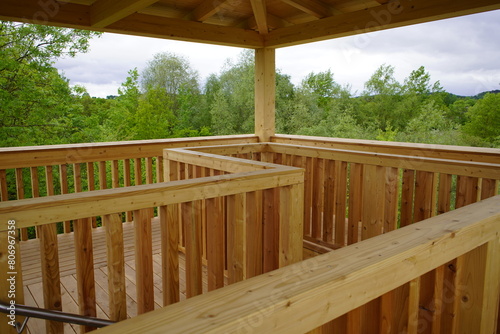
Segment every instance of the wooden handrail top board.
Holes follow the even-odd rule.
[[[366,151],[357,151],[317,147],[273,143],[269,145],[269,152],[306,156],[317,158],[330,159],[348,162],[375,165],[390,167],[421,170],[422,171],[436,172],[468,176],[496,179],[500,179],[500,164],[496,164],[481,162],[476,162],[413,156],[400,155],[370,152]]]
[[[250,331],[262,333],[303,333],[346,313],[424,274],[429,271],[490,241],[498,242],[500,234],[500,195],[358,243],[350,246],[300,262],[158,310],[130,319],[100,330],[104,334],[117,333],[121,334],[142,332],[155,333],[231,333],[241,331]]]
[[[225,171],[225,172],[236,173],[267,169],[273,169],[280,168],[283,166],[280,165],[245,159],[223,156],[216,154],[201,152],[196,149],[191,150],[185,149],[166,149],[164,152],[164,158],[175,161],[213,169]]]
[[[53,165],[58,165],[68,163],[79,163],[150,157],[162,156],[162,149],[171,148],[218,145],[216,144],[238,143],[242,144],[258,142],[258,138],[254,135],[235,135],[233,136],[223,136],[180,138],[153,140],[129,141],[118,142],[74,144],[0,148],[0,169],[19,168]]]
[[[8,220],[15,220],[18,228],[45,224],[56,222],[140,209],[223,196],[296,184],[303,183],[303,169],[282,166],[281,168],[273,170],[260,170],[236,174],[232,174],[160,183],[60,195],[2,202],[0,204],[0,231],[6,231]]]
[[[479,147],[472,147],[415,143],[397,142],[391,142],[371,140],[320,137],[312,136],[290,135],[276,134],[270,138],[273,143],[277,143],[301,145],[309,146],[358,150],[403,155],[420,156],[432,158],[472,161],[500,164],[500,149]]]

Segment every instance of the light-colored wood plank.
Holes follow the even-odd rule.
[[[350,175],[349,202],[348,223],[348,227],[347,244],[349,245],[358,242],[360,239],[360,233],[359,229],[360,223],[362,219],[362,199],[363,191],[362,193],[363,179],[363,164],[355,164],[351,164]]]
[[[324,159],[313,159],[313,187],[312,202],[312,206],[311,225],[312,223],[311,233],[312,237],[318,239],[322,239],[322,216],[324,204],[323,192],[324,188],[324,178],[323,180],[324,172]]]
[[[118,2],[111,0],[97,0],[92,4],[90,8],[91,26],[94,28],[103,28],[132,14],[157,2],[159,0],[127,0]]]
[[[182,223],[184,227],[185,231],[186,267],[186,294],[187,298],[193,297],[202,293],[202,261],[201,238],[201,225],[196,216],[201,214],[200,210],[196,210],[196,204],[192,202],[181,203]]]
[[[335,243],[340,246],[346,245],[346,224],[347,196],[347,163],[342,161],[335,161],[335,176],[336,180],[335,197]]]
[[[334,243],[334,216],[336,205],[336,200],[335,196],[337,191],[335,186],[338,186],[338,181],[339,181],[335,172],[335,161],[331,160],[325,160],[325,168],[324,197],[324,206],[323,229],[323,241]],[[345,224],[345,218],[344,221]]]
[[[403,174],[401,202],[401,219],[400,226],[402,227],[407,226],[413,223],[413,211],[414,203],[415,181],[415,170],[410,170],[404,169]]]
[[[264,0],[252,0],[250,1],[256,22],[258,30],[260,34],[267,34],[269,30],[267,22],[267,12],[266,1]]]
[[[257,191],[255,192],[250,192],[246,194],[246,239],[247,237],[246,246],[246,278],[254,277],[263,273],[263,211],[262,204],[263,196],[261,191]]]
[[[178,255],[179,239],[179,208],[178,203],[166,206],[160,206],[159,211],[162,241],[161,243],[162,261],[162,269],[163,283],[162,287],[164,300],[163,301],[163,305],[169,305],[178,302],[180,297],[179,284],[179,259]]]
[[[394,230],[398,227],[398,215],[399,207],[398,203],[399,191],[399,169],[387,167],[386,170],[385,198],[385,210],[384,233]]]
[[[235,283],[244,280],[246,277],[246,244],[247,240],[246,235],[246,197],[244,193],[230,196],[227,197],[226,207],[227,213],[227,260],[228,280],[229,284]]]
[[[280,188],[280,198],[279,243],[279,268],[302,261],[303,251],[302,253],[303,227],[303,195],[304,187],[303,183],[287,186],[285,186]]]
[[[151,211],[148,209],[134,210],[135,246],[136,278],[138,313],[141,314],[155,309],[153,277],[152,256],[152,246]]]
[[[384,225],[385,193],[385,168],[380,166],[365,165],[363,175],[363,196],[362,203],[363,207],[362,218],[362,229],[361,236],[363,240],[382,234]]]
[[[418,222],[423,220],[429,218],[434,215],[433,208],[435,195],[434,173],[418,171],[416,173],[415,193],[414,208],[414,217],[413,221]]]
[[[103,215],[103,224],[106,234],[106,239],[108,278],[107,290],[109,295],[109,318],[114,321],[120,321],[127,318],[126,290],[125,279],[125,267],[123,231],[123,226],[120,214]]]
[[[207,225],[207,251],[208,273],[208,290],[211,291],[220,288],[224,286],[224,227],[223,229],[224,218],[222,198],[206,199]]]
[[[270,137],[275,134],[275,72],[275,49],[269,48],[260,48],[255,50],[255,133],[261,142],[266,142],[270,141]]]

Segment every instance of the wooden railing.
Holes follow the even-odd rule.
[[[321,327],[328,333],[496,333],[498,302],[500,288],[500,195],[480,202],[343,248],[224,288],[120,323],[100,330],[103,334],[148,332],[163,333],[302,333]],[[435,302],[429,308],[430,316],[422,317],[422,300],[428,299],[428,291],[422,289],[428,282],[429,272],[434,272],[435,281],[430,290]],[[451,263],[459,263],[450,276],[442,270]],[[358,321],[351,321],[354,315],[359,316]],[[373,304],[377,300],[381,300],[381,304]]]
[[[7,240],[12,222],[16,229],[36,226],[41,250],[44,301],[46,309],[61,310],[61,297],[56,222],[73,220],[76,258],[76,275],[81,315],[96,316],[96,302],[93,263],[94,259],[91,228],[92,217],[101,216],[106,231],[109,307],[110,319],[117,321],[125,319],[127,314],[122,221],[122,212],[132,211],[135,228],[135,261],[138,314],[153,310],[155,305],[153,278],[151,221],[154,210],[158,211],[162,234],[162,262],[163,306],[180,301],[179,244],[182,240],[186,257],[186,294],[188,298],[202,293],[202,265],[207,264],[208,291],[223,287],[225,275],[229,284],[302,260],[302,218],[303,170],[289,167],[225,157],[219,157],[194,151],[166,150],[164,154],[165,178],[168,182],[9,201],[0,203],[0,235]],[[0,259],[2,289],[8,286],[5,275],[15,270],[8,270],[8,253],[2,249]],[[22,292],[22,282],[20,258],[16,259],[16,290]],[[62,324],[51,322],[47,324],[47,332],[63,332]],[[21,292],[15,302],[23,304]],[[18,243],[14,242],[15,249],[19,252]]]
[[[162,149],[169,148],[224,144],[250,143],[258,141],[255,135],[240,135],[235,136],[187,138],[106,143],[59,145],[12,148],[0,148],[0,200],[5,201],[48,196],[78,192],[154,183],[163,181],[162,162]],[[72,229],[70,220],[59,224],[60,232],[69,233]],[[33,228],[29,236],[27,229],[21,229],[21,241],[36,237]],[[131,220],[131,212],[127,212],[127,221]],[[93,227],[97,225],[96,217],[93,217]]]

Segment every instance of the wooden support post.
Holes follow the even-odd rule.
[[[103,224],[105,229],[106,235],[107,259],[108,277],[109,305],[110,319],[114,321],[126,320],[127,316],[126,291],[125,276],[124,244],[123,237],[123,228],[121,214],[117,213],[103,216]]]
[[[269,48],[262,48],[255,51],[255,133],[261,142],[266,142],[270,141],[270,137],[275,134],[275,49]]]
[[[152,244],[151,209],[142,209],[133,211],[134,218],[135,234],[135,254],[136,278],[138,314],[140,314],[154,310],[154,290],[153,271],[152,248]]]

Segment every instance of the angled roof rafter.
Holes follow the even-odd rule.
[[[269,30],[267,20],[267,10],[265,0],[250,0],[254,15],[259,33],[262,34],[267,34]]]
[[[101,28],[105,27],[130,15],[157,2],[159,0],[123,0],[119,1],[113,0],[98,0],[91,5],[90,15],[92,27]]]

